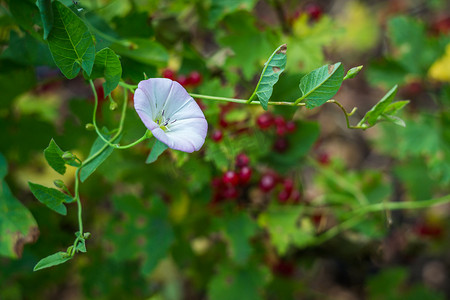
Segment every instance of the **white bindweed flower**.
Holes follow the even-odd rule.
[[[134,105],[137,112],[144,124],[152,133],[157,139],[165,144],[170,148],[190,153],[199,150],[204,143],[207,132],[208,125],[203,112],[195,101],[179,83],[165,78],[151,78],[140,82],[134,96]]]

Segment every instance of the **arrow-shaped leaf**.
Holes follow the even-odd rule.
[[[81,68],[90,76],[93,67],[95,56],[95,48],[93,40],[88,28],[78,16],[68,8],[58,1],[54,1],[52,6],[54,15],[53,27],[48,37],[48,44],[54,60],[56,64],[64,75],[69,79],[75,78],[78,74]]]
[[[53,139],[52,139],[49,145],[44,151],[44,156],[48,163],[54,170],[62,175],[64,175],[66,170],[65,161],[62,157],[64,153],[55,142]]]
[[[398,88],[396,84],[391,90],[387,92],[383,98],[367,112],[363,118],[358,124],[358,126],[363,126],[367,121],[369,127],[374,126],[378,119],[390,105],[396,94]]]
[[[42,269],[47,268],[64,263],[72,258],[68,253],[64,252],[58,252],[54,254],[53,254],[42,259],[36,264],[33,270],[34,271],[36,271]]]
[[[284,71],[286,64],[287,58],[286,54],[287,48],[286,44],[283,44],[276,49],[269,58],[265,64],[260,78],[255,90],[250,98],[249,103],[255,96],[257,96],[263,108],[266,110],[268,109],[268,102],[271,96],[273,91],[273,87],[279,79],[280,74]]]
[[[104,92],[105,96],[109,95],[117,86],[119,82],[122,75],[122,67],[120,61],[118,57],[112,49],[105,48],[96,53],[95,58],[94,64],[91,76],[91,79],[99,78],[103,77],[106,80],[103,84]]]
[[[55,211],[60,214],[65,215],[67,214],[67,209],[63,203],[68,203],[73,202],[73,198],[63,193],[56,189],[47,187],[29,182],[30,189],[33,194],[40,202],[44,204],[49,208]]]
[[[302,92],[302,97],[295,102],[296,104],[305,99],[306,106],[310,109],[320,106],[333,97],[338,91],[342,83],[344,75],[344,70],[340,62],[333,65],[325,65],[313,71],[306,75],[301,79],[299,87]]]

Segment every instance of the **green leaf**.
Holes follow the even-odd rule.
[[[374,126],[378,119],[383,113],[391,103],[395,96],[397,91],[397,85],[396,85],[375,105],[372,108],[372,109],[367,112],[363,118],[358,124],[360,126],[367,122],[369,126],[368,127]]]
[[[340,62],[333,65],[325,65],[313,71],[306,75],[301,79],[299,87],[302,92],[301,100],[305,99],[307,108],[311,109],[320,106],[333,97],[338,91],[342,83],[344,74],[344,70]]]
[[[66,253],[68,252],[58,252],[54,254],[53,254],[42,259],[36,264],[33,270],[34,271],[40,270],[46,268],[47,268],[64,263],[72,258],[73,257]]]
[[[287,58],[286,54],[287,48],[286,44],[283,44],[276,49],[269,58],[264,67],[261,76],[254,92],[251,99],[256,95],[265,111],[268,109],[268,102],[271,96],[273,91],[273,87],[277,82],[281,73],[284,71],[286,64]]]
[[[109,95],[117,86],[121,78],[122,74],[122,67],[120,61],[118,57],[112,49],[105,48],[96,53],[95,58],[94,64],[91,76],[91,79],[99,78],[103,77],[106,80],[103,84],[104,92],[105,96]]]
[[[230,14],[236,11],[240,10],[244,10],[251,11],[253,8],[256,2],[255,0],[230,0],[226,1],[218,0],[211,0],[211,6],[209,10],[209,25],[212,26],[222,19],[225,15]]]
[[[68,8],[58,1],[53,2],[54,20],[53,28],[48,37],[48,44],[54,60],[56,64],[64,75],[69,79],[75,78],[78,74],[81,68],[90,76],[93,67],[95,56],[95,48],[93,40],[88,28],[78,16]]]
[[[137,38],[127,40],[128,44],[120,43],[114,43],[111,47],[114,51],[122,56],[125,56],[132,59],[142,63],[151,65],[160,66],[164,66],[167,64],[169,57],[167,50],[160,44],[158,42],[147,39]]]
[[[169,212],[167,206],[161,199],[154,197],[150,201],[127,194],[129,195],[114,197],[113,200],[115,211],[123,215],[125,218],[118,218],[111,222],[107,230],[106,237],[113,245],[114,250],[111,254],[115,260],[122,261],[139,258],[143,258],[143,262],[141,270],[142,274],[148,274],[152,272],[160,260],[166,256],[174,240],[174,233],[169,220]]]
[[[398,117],[393,115],[385,114],[384,113],[377,119],[380,120],[384,120],[395,124],[404,127],[406,127],[406,124],[404,120]]]
[[[48,36],[52,29],[54,20],[53,21],[53,16],[52,3],[51,5],[52,0],[37,0],[36,3],[39,9],[44,29],[44,40],[46,40]]]
[[[313,225],[304,221],[300,226],[298,223],[303,208],[298,206],[278,206],[272,205],[267,211],[259,215],[258,222],[260,226],[267,229],[269,233],[271,241],[280,255],[285,255],[290,245],[293,244],[299,247],[307,246],[314,238]]]
[[[67,209],[63,203],[69,203],[73,202],[73,198],[63,193],[58,190],[53,188],[49,188],[41,185],[28,182],[30,189],[33,194],[40,202],[44,204],[49,208],[55,211],[60,214],[65,215],[67,214]]]
[[[21,257],[24,244],[35,242],[39,235],[39,231],[35,220],[29,210],[19,201],[14,197],[5,181],[2,179],[6,176],[8,167],[6,160],[0,152],[0,255],[15,258]]]
[[[350,79],[356,77],[359,72],[360,72],[363,67],[362,65],[357,67],[352,68],[349,70],[348,71],[343,80]]]
[[[252,251],[252,248],[249,243],[249,238],[253,236],[256,233],[257,227],[256,223],[245,213],[241,213],[229,216],[221,222],[223,222],[222,226],[224,229],[227,239],[229,240],[232,259],[238,264],[242,265],[242,264],[246,263]]]
[[[254,264],[238,268],[229,265],[224,265],[220,266],[218,273],[213,277],[209,284],[208,291],[208,299],[215,300],[242,299],[251,300],[263,299],[261,293],[266,282],[268,281],[270,273],[266,267],[262,267]]]
[[[86,253],[87,251],[85,243],[85,239],[83,238],[79,240],[76,247],[76,251],[80,251],[81,252]]]
[[[65,161],[62,157],[63,153],[64,153],[55,142],[53,139],[52,139],[49,145],[44,151],[44,156],[48,163],[54,170],[62,175],[64,175],[66,171]]]
[[[386,108],[383,113],[385,114],[394,115],[399,111],[405,107],[410,101],[408,100],[404,100],[402,101],[397,101],[389,104]]]
[[[91,149],[88,159],[95,156],[96,157],[85,164],[83,164],[80,174],[80,178],[83,183],[106,159],[110,156],[114,149],[114,148],[108,145],[98,136]],[[108,140],[111,139],[109,135],[102,133],[104,138]],[[115,140],[110,142],[119,142],[121,138],[120,134]]]
[[[319,124],[316,122],[296,122],[296,128],[295,132],[287,136],[287,140],[290,146],[285,152],[281,153],[271,152],[268,158],[269,160],[274,162],[277,167],[284,167],[291,168],[293,164],[298,164],[299,162],[310,150],[319,137],[320,131]]]
[[[158,158],[168,147],[167,145],[156,139],[155,138],[155,142],[153,146],[149,155],[146,160],[146,164],[150,164],[156,161]]]

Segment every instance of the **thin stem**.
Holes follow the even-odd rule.
[[[335,226],[322,234],[316,237],[310,245],[315,245],[320,244],[328,240],[343,231],[351,228],[357,224],[362,221],[367,213],[388,210],[413,209],[420,209],[443,204],[450,203],[450,194],[442,197],[434,199],[419,201],[396,202],[380,203],[368,205],[362,207],[358,209],[353,211],[352,216],[345,221],[340,224]]]
[[[131,147],[141,142],[146,139],[146,134],[138,140],[128,145],[122,146],[116,145],[118,144],[113,144],[101,134],[96,122],[96,116],[98,105],[98,97],[95,88],[95,86],[92,80],[90,80],[90,83],[94,96],[95,103],[94,104],[93,120],[92,122],[94,126],[96,132],[99,137],[108,145],[116,149],[126,149]],[[125,90],[124,93],[124,100],[119,128],[123,127],[127,104],[127,94]],[[112,141],[115,139],[111,139]]]
[[[134,93],[135,89],[137,89],[138,85],[131,85],[124,82],[119,82],[119,85],[129,90]]]
[[[247,104],[260,105],[260,102],[254,102],[248,103],[248,100],[242,99],[232,98],[220,97],[204,95],[192,93],[189,93],[189,95],[195,98],[207,99],[208,100],[218,101],[231,102],[243,104]],[[304,103],[300,103],[296,105],[292,102],[282,101],[269,101],[268,104],[271,105],[275,105],[296,106],[306,106],[306,104]]]
[[[347,127],[350,129],[365,129],[364,127],[358,126],[352,126],[350,125],[349,116],[351,116],[356,110],[356,108],[354,108],[349,114],[346,110],[341,103],[333,99],[329,100],[328,99],[327,103],[333,103],[340,107],[343,112],[346,119]]]

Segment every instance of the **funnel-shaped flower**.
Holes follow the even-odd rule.
[[[179,83],[165,78],[153,78],[140,82],[134,96],[134,105],[137,112],[144,124],[152,133],[156,138],[165,144],[170,148],[190,153],[199,150],[204,143],[207,132],[207,122],[201,109],[195,101]]]

